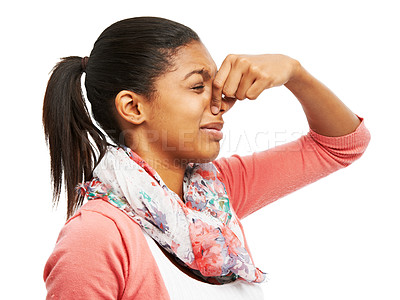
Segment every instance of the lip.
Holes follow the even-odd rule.
[[[217,140],[221,140],[223,138],[223,134],[221,130],[222,130],[224,122],[213,122],[213,123],[209,123],[201,126],[200,129],[204,132],[208,134]]]
[[[208,134],[213,137],[213,138],[217,140],[221,140],[223,138],[223,134],[222,131],[218,130],[205,128],[201,128],[202,131]]]
[[[211,129],[218,130],[218,131],[222,130],[224,123],[225,122],[213,122],[211,123],[210,123],[203,125],[200,126],[201,129]]]

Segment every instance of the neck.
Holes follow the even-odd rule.
[[[160,176],[169,189],[176,193],[183,200],[183,179],[187,164],[181,163],[177,163],[176,158],[156,157],[149,152],[142,153],[138,151],[135,151],[138,155],[150,165]]]

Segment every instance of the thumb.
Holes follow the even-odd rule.
[[[218,76],[214,79],[213,83],[212,92],[212,97],[210,105],[211,105],[211,110],[213,114],[218,114],[220,110],[222,98],[222,94],[223,82],[220,81]]]
[[[213,114],[218,114],[220,110],[220,104],[221,100],[213,98],[211,102],[211,110]]]

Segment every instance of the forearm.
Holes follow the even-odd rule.
[[[285,85],[296,97],[301,104],[311,129],[320,134],[326,136],[342,136],[351,133],[357,128],[360,123],[359,119],[336,95],[304,69],[298,62],[295,62],[296,67],[290,79]]]

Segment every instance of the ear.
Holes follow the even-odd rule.
[[[115,105],[117,112],[120,116],[122,118],[126,121],[132,124],[136,124],[137,125],[143,122],[146,118],[144,107],[144,104],[146,100],[143,96],[137,94],[131,91],[124,90],[119,92],[115,98]]]

